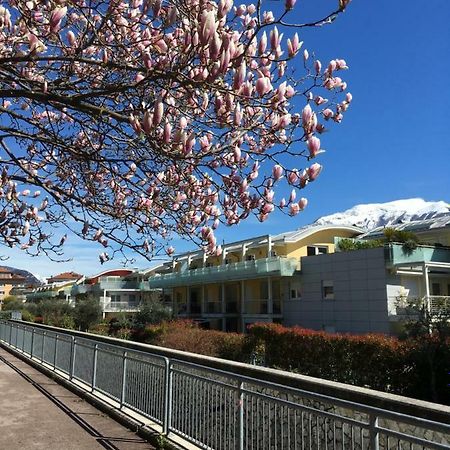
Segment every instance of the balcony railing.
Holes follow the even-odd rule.
[[[409,250],[402,244],[393,243],[386,246],[386,258],[389,264],[395,266],[418,263],[419,264],[429,262],[437,262],[450,263],[450,248],[446,247],[426,246],[417,246],[417,248]]]
[[[127,302],[117,302],[107,301],[105,302],[101,301],[100,304],[101,307],[103,312],[135,312],[139,311],[140,307],[140,305],[139,304],[135,302],[131,303]]]
[[[292,276],[297,268],[298,262],[296,258],[272,257],[227,264],[218,266],[205,267],[160,275],[156,275],[148,280],[148,284],[149,288],[165,288],[188,285],[201,284],[239,280],[243,280],[260,276],[267,276],[271,275],[278,276]]]
[[[112,408],[134,417],[143,422],[151,421],[155,432],[183,440],[183,448],[191,444],[199,448],[213,450],[276,449],[358,449],[365,450],[388,449],[448,449],[450,444],[450,427],[445,407],[371,390],[265,368],[261,369],[250,365],[144,345],[90,334],[14,322],[0,321],[0,340],[3,346],[51,372],[55,379],[71,383]]]
[[[422,310],[426,310],[431,316],[431,318],[448,318],[450,321],[450,296],[425,296],[421,298],[415,297],[398,297],[393,298],[395,308],[396,306],[395,314],[400,317],[404,316],[410,318],[418,318]]]

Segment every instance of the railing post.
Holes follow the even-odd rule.
[[[45,330],[43,333],[42,347],[41,356],[41,363],[45,362],[44,361],[45,342],[45,338],[47,333]]]
[[[97,364],[98,350],[98,344],[95,344],[94,348],[93,365],[92,383],[91,386],[91,392],[93,392],[95,387],[96,381]]]
[[[166,436],[168,434],[171,426],[172,408],[172,381],[173,373],[171,369],[171,362],[167,357],[165,360],[165,384],[164,407],[163,428],[163,432]]]
[[[58,345],[58,334],[56,334],[55,336],[55,340],[54,357],[53,366],[53,370],[56,370],[57,351]]]
[[[35,332],[34,328],[32,328],[31,341],[31,347],[30,354],[30,358],[33,359],[33,355],[34,339]]]
[[[243,386],[244,384],[241,380],[239,383],[238,393],[239,397],[238,404],[238,439],[239,439],[237,448],[240,450],[244,450],[244,397]]]
[[[75,360],[76,340],[74,336],[72,336],[71,339],[71,348],[70,361],[69,376],[69,380],[72,380],[74,373]]]
[[[369,419],[369,432],[370,450],[379,450],[379,432],[377,426],[378,428],[378,417],[375,415],[370,414]]]
[[[11,345],[12,341],[12,324],[9,324],[10,329],[9,338],[8,344]]]
[[[120,408],[118,409],[122,409],[125,400],[126,386],[126,381],[127,361],[127,352],[125,351],[123,352],[122,363],[123,361],[122,368],[122,386],[120,402]]]

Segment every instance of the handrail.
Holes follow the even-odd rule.
[[[450,442],[450,408],[319,379],[212,358],[84,333],[15,321],[0,321],[0,340],[5,346],[21,352],[24,356],[47,367],[94,394],[108,399],[111,404],[125,412],[132,411],[155,422],[165,434],[172,433],[202,448],[219,449],[268,448],[275,442],[279,448],[297,448],[301,445],[317,448],[372,448],[417,443],[433,449],[449,448]],[[400,411],[367,404],[371,396],[391,406],[397,402]],[[330,394],[334,387],[334,393],[347,389],[359,401],[350,401]],[[293,380],[302,381],[311,385],[328,387],[328,393],[308,388],[299,388]],[[409,403],[410,407],[422,412],[422,416],[409,414],[403,407]],[[264,374],[271,376],[281,382],[262,378]]]

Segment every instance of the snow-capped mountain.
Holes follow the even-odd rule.
[[[450,214],[450,205],[444,201],[428,202],[420,198],[413,198],[383,203],[363,204],[355,206],[343,212],[336,213],[322,217],[315,221],[313,225],[326,225],[330,224],[337,225],[354,225],[369,230],[380,226],[393,225],[397,223],[408,222],[416,220],[430,219],[445,214]]]

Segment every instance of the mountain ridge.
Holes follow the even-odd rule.
[[[450,208],[449,204],[443,201],[434,201],[428,202],[421,198],[411,198],[382,203],[359,204],[347,210],[320,217],[311,225],[351,225],[359,227],[366,230],[370,230],[382,226],[394,225],[400,223],[429,219],[442,216],[450,213]]]

